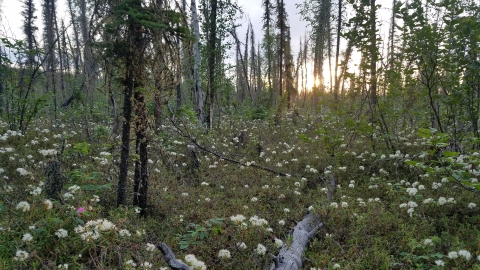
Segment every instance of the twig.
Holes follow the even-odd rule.
[[[183,130],[179,127],[177,125],[172,119],[171,122],[174,127],[179,134],[179,135],[187,139],[197,147],[202,150],[206,152],[210,153],[216,156],[221,159],[237,164],[244,166],[257,168],[277,175],[289,177],[292,176],[299,177],[299,175],[294,175],[281,172],[275,170],[267,167],[255,164],[251,164],[247,165],[246,163],[227,157],[211,149],[201,145],[197,143],[196,139],[191,136],[187,129],[185,125],[184,124],[185,129]]]

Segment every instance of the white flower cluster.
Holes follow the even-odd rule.
[[[22,168],[17,168],[16,171],[22,176],[32,175],[31,174],[31,172],[28,172],[26,169]]]
[[[87,222],[85,226],[78,225],[74,230],[74,231],[81,236],[82,240],[89,241],[97,240],[97,239],[101,237],[100,232],[107,231],[112,231],[116,229],[116,226],[111,222],[105,219],[99,219],[95,220],[91,220]]]
[[[242,224],[245,219],[246,219],[243,215],[239,214],[235,216],[232,216],[230,217],[231,221],[237,224]]]
[[[18,203],[16,207],[17,210],[23,210],[21,211],[26,212],[30,211],[30,205],[29,203],[25,201],[22,201]]]
[[[42,149],[37,151],[45,157],[48,156],[55,156],[57,153],[58,152],[54,149]]]
[[[60,238],[66,238],[68,235],[68,231],[62,228],[56,231],[58,232],[55,232],[55,235]]]
[[[221,259],[226,259],[231,258],[231,255],[229,251],[225,249],[221,249],[218,253],[218,257]]]
[[[261,255],[265,255],[267,250],[265,246],[261,244],[258,244],[256,249],[254,250],[257,254]]]
[[[157,249],[155,245],[150,243],[145,244],[147,245],[146,250],[150,252],[153,252],[157,250]]]
[[[23,136],[21,132],[19,131],[17,131],[7,130],[7,132],[0,136],[0,140],[5,141],[10,137],[14,137],[16,136],[21,137]]]
[[[413,201],[409,201],[408,203],[404,203],[400,204],[399,208],[404,208],[408,207],[409,209],[408,208],[407,212],[410,216],[411,217],[413,216],[414,208],[419,206],[418,205],[417,203]]]
[[[258,218],[258,216],[254,215],[256,216],[254,216],[249,219],[250,223],[254,226],[266,226],[268,225],[268,221],[262,218]]]
[[[203,262],[199,260],[192,254],[189,254],[185,256],[185,260],[188,265],[194,270],[206,270],[207,268],[204,262]]]

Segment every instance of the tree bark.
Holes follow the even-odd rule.
[[[201,85],[200,74],[200,59],[199,42],[200,38],[199,29],[199,24],[196,5],[196,0],[191,0],[192,25],[193,30],[195,38],[193,46],[193,54],[194,58],[193,71],[193,77],[194,81],[193,90],[194,102],[197,115],[198,119],[199,119],[200,123],[205,124],[204,98],[203,93]]]

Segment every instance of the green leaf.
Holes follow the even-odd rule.
[[[435,254],[430,254],[430,257],[435,258],[441,258],[439,259],[443,258],[443,254],[437,253],[433,253]]]
[[[455,157],[461,154],[459,153],[461,152],[446,151],[445,151],[441,154],[445,157]]]
[[[433,132],[434,133],[437,131],[434,129],[428,129],[420,128],[417,132],[416,134],[421,137],[426,138],[430,138]]]
[[[408,160],[404,162],[408,164],[408,165],[415,166],[420,163],[415,161],[409,160]]]
[[[300,133],[299,138],[305,142],[310,143],[312,142],[312,139],[310,138],[305,134],[301,134]]]

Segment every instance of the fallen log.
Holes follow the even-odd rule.
[[[165,259],[165,260],[170,267],[175,270],[192,270],[188,265],[182,262],[175,258],[175,255],[171,249],[167,244],[162,242],[163,243],[158,244],[156,248],[160,249]]]
[[[306,249],[310,239],[313,238],[318,229],[322,228],[324,224],[318,214],[310,213],[305,216],[303,220],[296,225],[293,230],[292,235],[293,240],[291,244],[286,244],[280,251],[278,255],[273,258],[274,263],[270,268],[270,270],[297,270],[303,267],[302,256],[305,249]],[[327,193],[327,201],[330,201],[333,195],[335,184],[335,175],[330,173],[330,186]]]
[[[302,257],[304,250],[307,246],[309,241],[315,234],[317,230],[323,227],[323,223],[321,221],[319,216],[310,212],[303,220],[294,227],[292,235],[294,241],[290,244],[288,244],[281,249],[278,255],[273,258],[274,264],[270,269],[273,270],[291,270],[300,269],[302,266]]]

